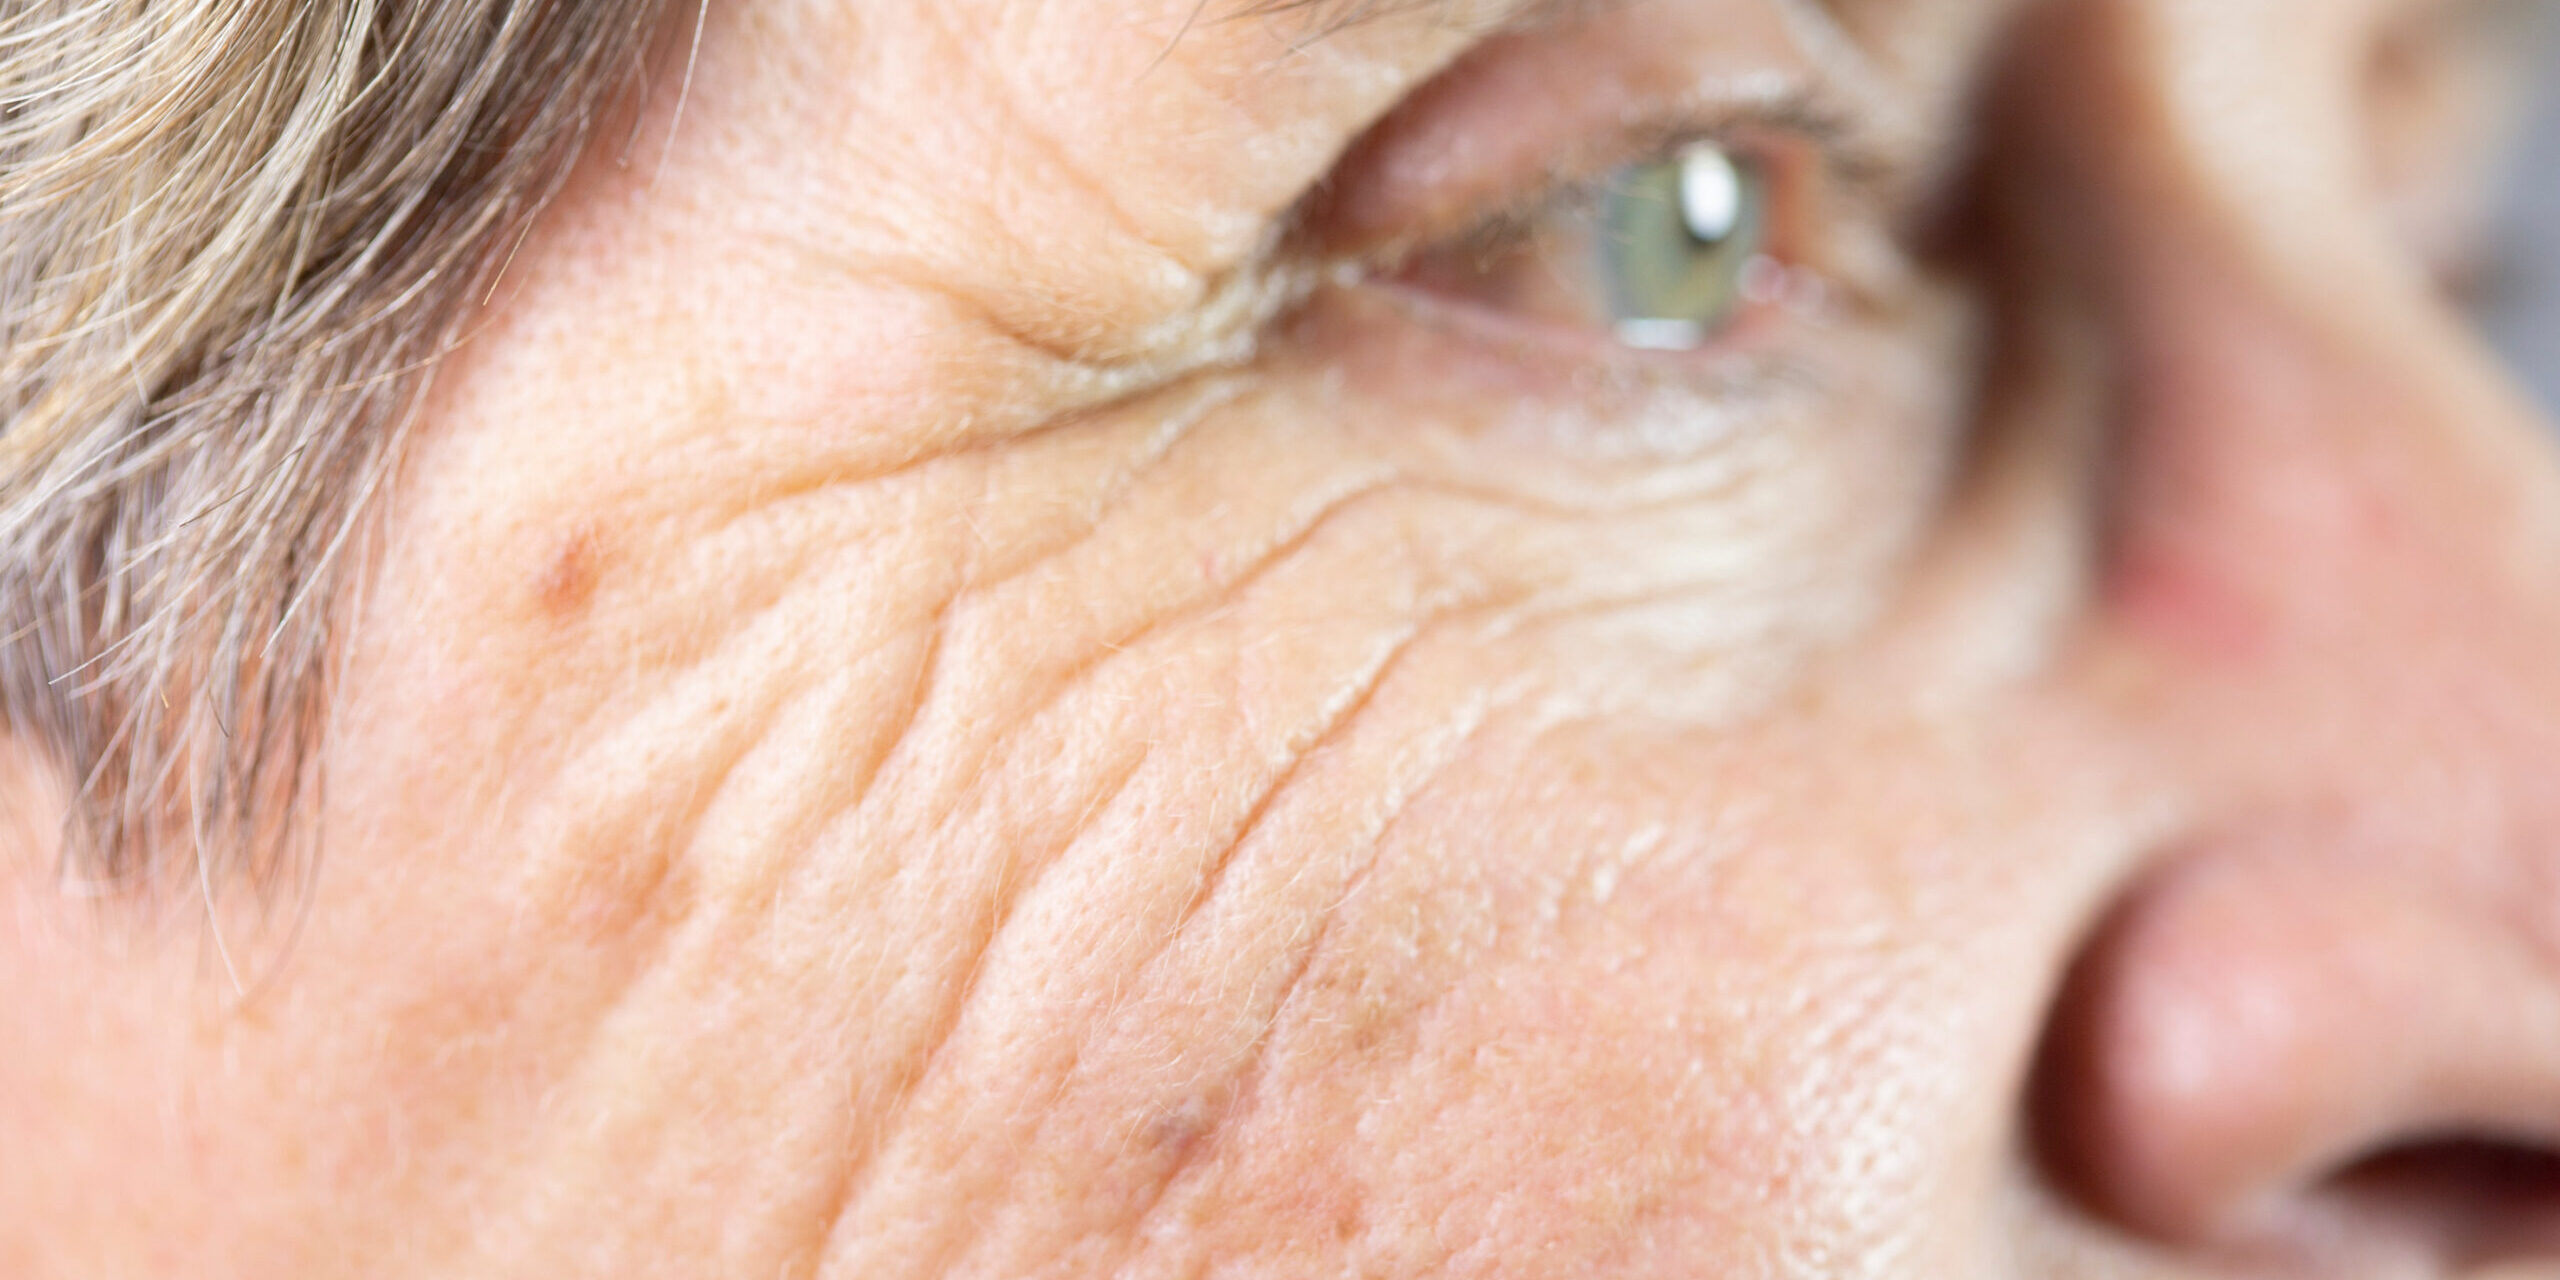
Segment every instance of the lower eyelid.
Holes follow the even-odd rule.
[[[1675,400],[1703,420],[1685,435],[1739,430],[1749,419],[1809,409],[1820,400],[1824,374],[1795,351],[1775,325],[1700,351],[1671,353],[1631,350],[1601,333],[1563,335],[1388,281],[1322,293],[1292,320],[1285,336],[1290,359],[1321,368],[1366,403],[1392,402],[1403,419],[1439,428],[1534,436],[1547,447],[1590,457],[1662,453],[1660,415]],[[1652,445],[1632,441],[1631,432],[1655,438]]]
[[[1952,282],[1924,286],[1915,270],[1907,287],[1870,298],[1817,275],[1797,276],[1802,295],[1765,310],[1698,350],[1671,352],[1633,350],[1602,331],[1562,332],[1434,295],[1393,279],[1340,279],[1317,291],[1275,328],[1257,365],[1270,376],[1312,380],[1328,388],[1343,415],[1372,421],[1383,432],[1453,434],[1531,466],[1569,462],[1672,466],[1738,438],[1759,438],[1789,449],[1847,448],[1924,472],[1957,454],[1964,430],[1957,404],[1969,382],[1975,297]]]
[[[1609,327],[1566,328],[1475,305],[1406,281],[1386,280],[1357,285],[1358,290],[1384,301],[1395,323],[1430,332],[1439,342],[1468,348],[1483,361],[1477,374],[1505,384],[1551,386],[1559,382],[1672,383],[1733,388],[1738,375],[1775,356],[1785,325],[1814,315],[1826,294],[1816,283],[1803,286],[1796,302],[1758,309],[1694,349],[1670,350],[1631,345]]]
[[[1949,478],[1965,464],[1957,361],[1935,343],[1855,324],[1818,341],[1782,341],[1752,353],[1689,361],[1674,374],[1658,359],[1595,364],[1507,355],[1475,328],[1482,318],[1435,314],[1431,301],[1366,287],[1327,294],[1298,316],[1259,366],[1259,376],[1308,400],[1333,431],[1441,490],[1477,493],[1530,510],[1585,513],[1595,535],[1642,527],[1650,510],[1678,522],[1678,513],[1778,509],[1812,524],[1848,523],[1899,543],[1933,525]],[[1789,561],[1793,572],[1828,572],[1810,559]],[[1704,543],[1694,550],[1711,558],[1734,549]]]

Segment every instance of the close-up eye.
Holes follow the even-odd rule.
[[[1713,143],[1691,143],[1669,158],[1636,165],[1614,176],[1603,193],[1595,244],[1596,268],[1607,287],[1615,333],[1630,347],[1690,349],[1732,321],[1743,302],[1754,267],[1767,268],[1768,185],[1757,165]]]
[[[1975,302],[1966,281],[1927,273],[1911,210],[1937,198],[1943,165],[1862,98],[1857,72],[1826,66],[1775,38],[1712,76],[1644,60],[1680,46],[1623,21],[1545,43],[1503,45],[1413,97],[1344,156],[1307,207],[1298,235],[1316,256],[1347,265],[1307,302],[1272,358],[1310,366],[1388,413],[1395,435],[1471,440],[1446,456],[1463,473],[1508,466],[1494,440],[1534,442],[1535,476],[1561,451],[1589,458],[1698,458],[1729,445],[1860,480],[1823,480],[1824,493],[1870,483],[1893,494],[1871,527],[1905,531],[1928,519],[1938,481],[1956,468]],[[1585,97],[1547,96],[1568,54],[1599,49],[1632,61],[1620,80],[1578,84]]]
[[[1513,322],[1551,328],[1559,336],[1592,336],[1635,350],[1678,352],[1703,348],[1745,326],[1756,309],[1814,296],[1784,232],[1799,200],[1784,171],[1788,157],[1776,148],[1749,148],[1714,140],[1693,140],[1539,197],[1526,212],[1504,212],[1443,243],[1423,248],[1404,262],[1394,278],[1446,301],[1494,310]]]

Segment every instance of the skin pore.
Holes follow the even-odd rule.
[[[70,901],[55,874],[41,782],[17,783],[0,990],[0,1114],[0,1199],[0,1274],[53,1275],[2428,1276],[2560,1255],[2560,1200],[2480,1177],[2477,1150],[2560,1147],[2560,792],[2560,481],[2543,428],[2438,294],[2429,235],[2405,231],[2407,128],[2375,160],[2368,67],[2411,24],[2486,21],[2464,7],[2383,0],[1638,0],[1538,7],[1502,0],[1242,13],[1189,0],[737,0],[685,18],[627,150],[595,157],[512,262],[482,329],[440,372],[346,627],[308,883],[168,908]],[[1702,136],[1768,173],[1785,273],[1695,351],[1637,351],[1573,310],[1597,288],[1568,255],[1531,310],[1436,264],[1506,217]]]

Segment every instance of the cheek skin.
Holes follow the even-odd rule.
[[[1397,1274],[1608,1267],[1668,1275],[1707,1247],[1832,1252],[1876,1267],[1955,1246],[1919,1231],[1951,1180],[1918,1153],[1992,1166],[2004,1080],[1915,1077],[1866,1065],[1900,1059],[2016,1065],[2034,1019],[2031,983],[1985,1006],[1952,975],[2041,955],[2124,832],[2089,822],[2084,761],[2002,739],[2061,735],[2027,719],[1970,741],[1918,729],[1855,675],[1894,662],[1882,640],[1805,666],[1849,618],[1874,616],[1896,536],[1851,555],[1840,448],[1781,451],[1752,476],[1771,503],[1660,487],[1668,466],[1558,465],[1487,424],[1459,449],[1285,370],[1202,377],[997,441],[882,449],[893,420],[770,421],[640,379],[507,379],[466,355],[417,454],[351,662],[325,810],[331,867],[280,1001],[332,1017],[240,1041],[242,1091],[341,1121],[278,1127],[359,1219],[450,1224],[406,1232],[425,1270],[660,1272],[676,1257],[746,1274],[823,1262],[831,1275],[1024,1274],[1121,1262],[1140,1272],[1229,1257]],[[483,348],[552,369],[589,368],[579,332],[527,330]],[[2032,903],[1962,956],[1915,967],[1924,934]],[[2042,759],[2058,778],[2035,807],[1999,803],[1991,783],[2014,757]],[[891,402],[904,362],[871,359],[883,387],[849,386],[848,405]],[[1748,733],[1735,717],[1791,686],[1800,700]],[[330,1247],[280,1233],[280,1266]],[[2046,875],[1984,885],[2043,854]]]
[[[1833,729],[1703,741],[1575,725],[1524,738],[1492,733],[1405,814],[1337,906],[1238,1078],[1116,1059],[1095,1080],[1155,1084],[1116,1116],[1213,1115],[1223,1122],[1146,1200],[1154,1222],[1117,1251],[1170,1274],[1211,1259],[1246,1259],[1274,1274],[1343,1269],[1365,1274],[1688,1274],[1701,1256],[1770,1274],[1815,1252],[1838,1274],[1885,1274],[1922,1259],[1961,1273],[1964,1220],[1930,1199],[1965,1183],[2002,1120],[1989,1099],[2014,1071],[2034,1004],[1965,1006],[1956,978],[1972,963],[2018,963],[2040,939],[1981,924],[2039,906],[1956,869],[1948,840],[1979,840],[1995,814],[1969,812],[1940,782],[1980,766],[1962,745],[1880,737],[1844,762]],[[1842,784],[1841,764],[1920,764],[1926,798],[1863,782],[1877,822],[1913,821],[1888,842],[1803,819]],[[2089,852],[2086,833],[2005,804],[1995,816],[2061,861]],[[1918,936],[1961,930],[1983,947],[1915,964]],[[1057,1247],[1031,1224],[989,1275]],[[1989,1079],[1910,1070],[1921,1061],[1981,1063]],[[1771,783],[1762,770],[1792,770],[1806,791]]]

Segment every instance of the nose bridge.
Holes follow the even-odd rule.
[[[2279,5],[2260,0],[2090,0],[2070,22],[2080,42],[2077,136],[2099,127],[2105,146],[2080,145],[2067,159],[2085,205],[2081,249],[2122,356],[2106,602],[2127,626],[2249,686],[2264,688],[2271,669],[2321,670],[2330,700],[2349,689],[2383,692],[2429,670],[2515,686],[2487,696],[2508,702],[2552,683],[2542,672],[2560,653],[2560,477],[2549,432],[2380,219],[2361,164],[2356,79],[2377,18],[2356,5]]]
[[[2560,475],[2551,434],[2385,226],[2364,171],[2360,79],[2384,0],[2058,0],[2044,9],[2032,83],[2051,111],[2024,126],[2049,204],[2034,223],[2062,249],[2115,357],[2109,508],[2094,627],[2147,677],[2105,687],[2192,801],[2189,825],[2134,877],[2073,963],[2039,1066],[2039,1125],[2051,1167],[2101,1211],[2162,1238],[2256,1237],[2286,1213],[2421,1254],[2518,1216],[2482,1209],[2464,1143],[2544,1153],[2560,1150],[2560,763]],[[2373,1169],[2427,1170],[2376,1201]],[[2540,1222],[2560,1197],[2524,1210]]]
[[[2468,649],[2521,630],[2545,635],[2537,656],[2560,655],[2559,482],[2545,429],[2426,301],[2383,294],[2325,299],[2221,265],[2206,245],[2191,259],[2153,272],[2131,317],[2104,585],[2116,616],[2190,657],[2239,672],[2265,662],[2388,660],[2391,669],[2362,674],[2382,681],[2443,644]]]

